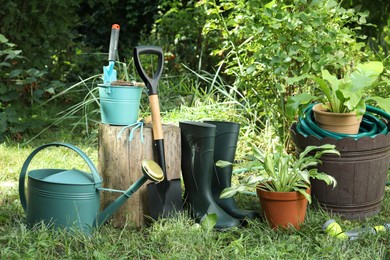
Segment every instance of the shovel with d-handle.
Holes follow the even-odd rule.
[[[150,215],[153,219],[157,219],[160,217],[167,217],[182,209],[182,197],[181,180],[179,179],[168,180],[166,170],[164,146],[163,133],[161,122],[158,95],[158,82],[162,73],[163,65],[163,53],[161,47],[155,46],[138,46],[134,48],[134,60],[136,68],[140,76],[148,88],[148,92],[152,117],[153,133],[154,144],[157,150],[158,162],[164,174],[164,180],[159,183],[151,183],[147,185]],[[157,55],[158,61],[157,69],[152,78],[150,78],[144,70],[141,64],[140,57],[141,54],[148,54]]]
[[[119,37],[119,33],[120,27],[117,23],[112,25],[111,33],[109,49],[109,55],[108,57],[109,65],[103,67],[103,80],[104,84],[110,85],[111,83],[112,82],[117,80],[117,73],[115,69],[114,70],[115,60],[115,56],[116,56]]]

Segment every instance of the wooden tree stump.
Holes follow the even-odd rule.
[[[138,179],[142,176],[141,162],[145,159],[150,159],[157,162],[157,156],[153,142],[152,124],[145,125],[143,129],[143,135],[144,143],[141,142],[140,128],[135,129],[133,135],[133,139],[129,141],[130,132],[132,128],[125,129],[119,139],[117,134],[122,130],[123,126],[116,126],[100,124],[99,129],[98,171],[103,178],[103,187],[113,189],[122,190],[126,190]],[[147,185],[151,181],[147,181],[142,187],[129,198],[113,216],[112,221],[113,225],[117,227],[122,227],[129,225],[139,227],[146,223],[149,212],[148,202]],[[181,177],[181,146],[180,131],[179,127],[172,125],[163,125],[166,167],[168,180],[177,179]],[[118,197],[121,193],[103,191],[101,194],[101,206],[104,208]]]

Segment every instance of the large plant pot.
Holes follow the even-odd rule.
[[[286,228],[290,226],[294,226],[298,231],[300,228],[300,226],[304,221],[306,214],[307,207],[308,201],[303,195],[298,192],[275,192],[265,191],[261,189],[257,188],[256,190],[259,198],[263,215],[270,225],[274,229],[279,227]],[[310,194],[310,189],[306,191]]]
[[[334,189],[323,182],[315,180],[312,181],[312,191],[313,197],[317,199],[321,207],[328,211],[339,214],[348,219],[359,219],[368,217],[379,213],[381,208],[384,195],[387,176],[390,160],[390,133],[386,135],[380,134],[373,137],[365,137],[357,139],[349,138],[344,138],[337,140],[333,138],[327,137],[320,139],[314,136],[305,137],[296,130],[295,123],[290,130],[291,136],[297,148],[298,153],[302,152],[307,146],[312,145],[317,146],[325,144],[334,144],[342,156],[330,155],[326,154],[321,157],[322,164],[318,165],[318,170],[326,173],[334,177],[337,181],[337,185]]]
[[[137,122],[138,118],[140,102],[143,87],[139,86],[115,86],[100,84],[99,87],[100,105],[101,117],[102,123],[107,124],[113,125],[126,126]]]
[[[324,108],[322,102],[313,106],[313,111],[315,120],[320,127],[326,130],[338,133],[349,134],[357,134],[359,131],[360,124],[362,120],[362,116],[357,117],[355,112],[347,113],[333,113],[328,111]]]

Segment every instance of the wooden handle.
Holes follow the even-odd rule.
[[[149,98],[150,105],[151,109],[153,128],[153,136],[154,140],[159,140],[163,139],[163,133],[161,121],[160,112],[158,95],[156,94],[154,95],[150,95]]]

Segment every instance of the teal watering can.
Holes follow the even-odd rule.
[[[162,171],[158,164],[151,160],[146,160],[142,161],[142,168],[143,176],[138,179],[128,190],[122,191],[107,189],[101,187],[102,180],[90,159],[78,148],[70,144],[58,143],[51,143],[39,147],[32,152],[25,161],[20,174],[19,181],[19,195],[22,206],[26,213],[27,226],[32,226],[43,221],[46,225],[51,225],[55,228],[66,228],[64,229],[76,228],[86,233],[90,233],[92,229],[100,226],[135,192],[149,179],[155,182],[159,182],[163,180],[164,176]],[[27,199],[26,201],[25,178],[29,164],[33,158],[37,153],[45,148],[54,146],[58,147],[62,146],[70,149],[74,151],[84,159],[90,169],[91,173],[84,172],[76,169],[67,170],[63,169],[38,169],[29,171],[28,175],[27,190]],[[101,212],[99,212],[100,204],[100,190],[120,192],[124,193],[120,196]]]

